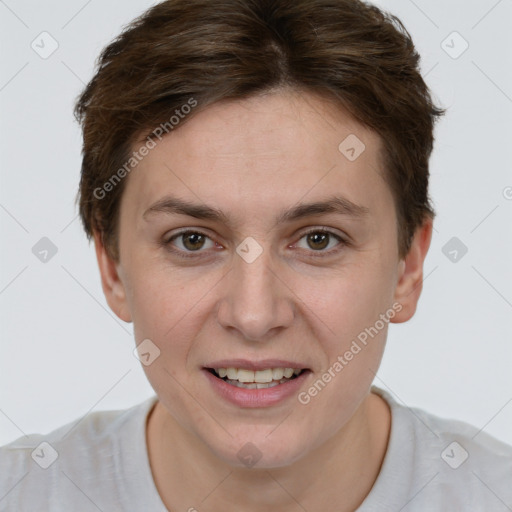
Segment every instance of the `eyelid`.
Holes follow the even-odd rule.
[[[180,236],[187,234],[199,234],[206,237],[211,239],[211,236],[206,233],[200,229],[198,227],[197,229],[191,228],[185,228],[175,233],[174,233],[165,240],[168,242],[170,242]]]
[[[341,240],[345,240],[344,235],[339,233],[332,228],[328,228],[323,226],[312,226],[314,227],[310,227],[305,231],[301,232],[300,237],[301,238],[311,233],[315,233],[319,232],[329,234]]]

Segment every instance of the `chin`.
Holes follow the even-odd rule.
[[[293,437],[286,433],[285,429],[278,434],[277,432],[270,433],[272,429],[265,428],[264,432],[254,433],[254,435],[241,434],[231,439],[229,445],[221,448],[209,445],[212,450],[217,456],[228,464],[237,468],[254,469],[266,469],[279,468],[289,466],[306,454],[304,445],[293,441]],[[305,435],[303,439],[309,441],[312,437]]]

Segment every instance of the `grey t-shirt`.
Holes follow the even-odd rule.
[[[0,512],[63,511],[136,511],[167,512],[154,484],[149,463],[145,438],[146,417],[158,398],[154,396],[128,410],[95,412],[78,421],[64,426],[46,435],[34,434],[21,438],[0,448]],[[499,512],[512,511],[512,447],[463,422],[438,418],[419,409],[406,407],[396,402],[388,392],[372,387],[390,405],[392,416],[389,444],[380,473],[371,491],[357,512],[440,512],[444,511]]]

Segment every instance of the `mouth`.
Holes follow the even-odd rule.
[[[266,389],[278,386],[292,381],[310,370],[303,368],[277,367],[258,370],[253,370],[244,368],[226,367],[221,367],[217,368],[204,368],[217,378],[232,386],[249,390],[254,389]]]
[[[265,408],[285,403],[297,395],[310,379],[313,370],[298,362],[284,359],[268,359],[256,361],[242,358],[238,359],[231,358],[209,362],[201,368],[210,390],[217,398],[241,408]]]

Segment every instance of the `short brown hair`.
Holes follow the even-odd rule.
[[[416,228],[434,214],[428,195],[429,159],[433,145],[434,120],[445,112],[433,104],[429,91],[419,71],[419,58],[409,34],[398,18],[359,0],[167,0],[151,8],[131,23],[101,53],[96,64],[96,73],[77,100],[74,114],[83,127],[83,156],[78,200],[81,219],[89,241],[95,230],[99,233],[110,256],[118,261],[118,225],[120,200],[127,172],[126,162],[133,158],[133,145],[143,136],[154,139],[155,127],[169,125],[170,116],[192,100],[197,106],[182,122],[216,101],[245,98],[273,89],[288,87],[332,98],[358,121],[377,132],[383,141],[385,177],[393,194],[398,218],[398,247],[401,258],[407,254]]]

